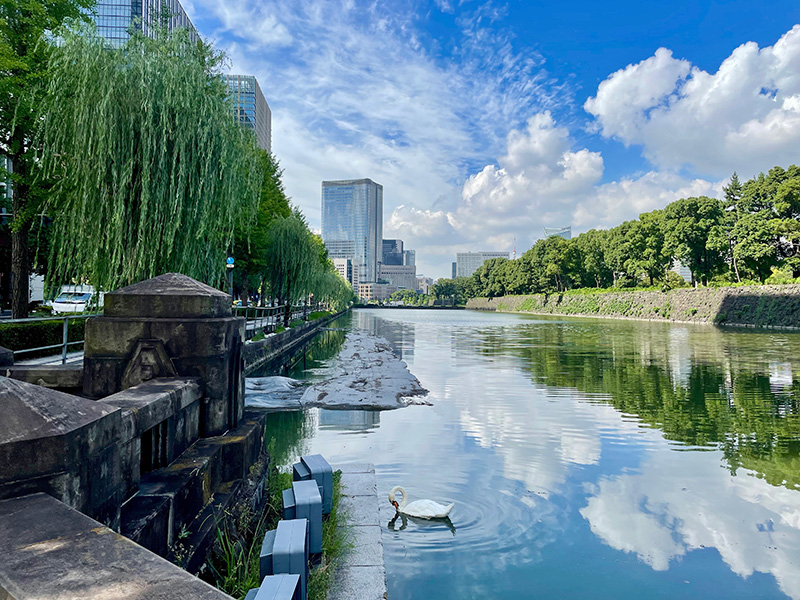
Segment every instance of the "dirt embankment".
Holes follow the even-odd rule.
[[[666,292],[650,291],[556,294],[542,294],[469,299],[467,309],[538,314],[568,315],[681,322],[712,323],[730,325],[785,328],[800,328],[800,285],[767,285],[718,288],[678,289]]]

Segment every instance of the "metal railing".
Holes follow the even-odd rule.
[[[284,320],[285,306],[271,306],[267,307],[255,306],[236,306],[232,308],[234,316],[243,317],[246,319],[246,339],[248,340],[260,333],[268,334],[276,331],[278,326],[282,325]],[[291,321],[306,319],[308,308],[304,306],[293,306],[291,312]]]
[[[68,351],[68,347],[84,343],[84,339],[79,340],[69,341],[69,324],[70,320],[79,319],[85,319],[91,316],[95,316],[100,313],[83,313],[79,314],[59,316],[18,319],[8,319],[0,321],[0,324],[47,322],[62,321],[62,343],[43,346],[13,350],[14,358],[16,362],[18,356],[46,350],[60,350],[62,364],[66,364]],[[53,352],[53,354],[48,356],[57,356],[59,352]]]

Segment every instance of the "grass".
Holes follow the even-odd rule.
[[[267,502],[264,509],[258,518],[247,508],[239,515],[228,515],[218,525],[214,550],[209,564],[217,588],[236,598],[243,599],[249,590],[260,586],[259,571],[259,560],[262,541],[266,532],[276,528],[282,514],[282,491],[292,485],[292,474],[279,472],[274,466],[270,472]],[[338,508],[341,495],[341,470],[333,473],[333,506],[330,514],[323,518],[323,551],[320,563],[310,571],[308,586],[308,600],[325,600],[337,560],[348,546],[348,542],[343,517]]]
[[[315,312],[311,312],[308,316],[308,321],[312,321],[317,319],[326,317],[332,314],[330,311],[313,311]]]

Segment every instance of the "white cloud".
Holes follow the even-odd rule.
[[[748,42],[735,49],[713,74],[692,66],[688,61],[675,59],[669,50],[661,48],[652,57],[614,73],[601,83],[595,96],[586,101],[584,108],[596,118],[596,124],[603,136],[616,138],[628,145],[641,145],[645,156],[660,169],[688,168],[695,172],[718,178],[726,177],[736,170],[749,176],[778,164],[786,165],[797,160],[797,149],[800,145],[800,25],[796,25],[772,46],[760,49],[754,42]]]

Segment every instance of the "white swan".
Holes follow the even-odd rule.
[[[408,496],[405,490],[400,486],[396,486],[391,489],[388,495],[389,500],[399,513],[414,517],[426,519],[443,518],[447,517],[454,506],[454,502],[446,506],[430,500],[424,499],[408,503]],[[395,499],[395,495],[398,491],[402,494],[402,500],[399,505]]]

